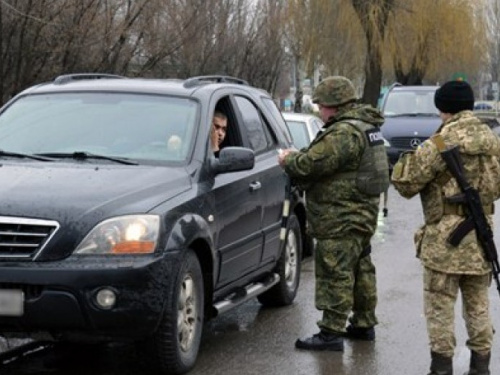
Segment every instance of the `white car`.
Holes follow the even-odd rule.
[[[324,124],[322,120],[316,116],[311,114],[297,113],[283,112],[283,116],[291,133],[294,145],[298,149],[308,146],[311,141],[313,140]]]

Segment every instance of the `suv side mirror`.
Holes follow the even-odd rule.
[[[224,173],[238,171],[249,170],[253,168],[255,161],[255,156],[254,151],[248,148],[238,147],[226,147],[221,149],[218,158],[214,158],[213,165],[214,171],[217,173]]]

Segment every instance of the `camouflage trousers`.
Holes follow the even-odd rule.
[[[347,319],[356,327],[372,327],[378,323],[375,312],[377,302],[376,279],[376,271],[369,254],[363,254],[363,250],[369,246],[370,237],[351,236],[351,237],[318,240],[315,252],[315,275],[316,279],[315,304],[317,309],[323,311],[322,319],[317,324],[322,329],[337,333],[344,333]]]
[[[491,283],[491,274],[479,275],[447,274],[424,267],[424,306],[431,351],[450,357],[453,356],[456,343],[454,331],[454,308],[459,289],[461,291],[463,308],[462,313],[468,334],[467,346],[470,350],[485,354],[491,350],[493,339],[493,329],[489,311],[488,289]]]

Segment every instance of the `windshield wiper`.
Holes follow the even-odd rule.
[[[12,157],[21,158],[26,158],[41,161],[54,161],[54,159],[48,157],[40,156],[42,155],[31,154],[19,153],[15,152],[5,151],[0,149],[0,156]]]
[[[83,151],[76,151],[72,153],[44,153],[38,155],[46,156],[54,158],[72,158],[76,160],[80,160],[95,159],[111,161],[127,165],[139,165],[138,163],[129,159],[109,156],[91,153]]]

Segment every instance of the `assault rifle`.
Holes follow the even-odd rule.
[[[485,214],[478,191],[470,185],[465,176],[463,164],[457,146],[451,148],[447,148],[441,136],[439,134],[432,136],[432,140],[437,147],[450,172],[457,182],[462,192],[462,193],[450,198],[450,202],[463,204],[465,209],[466,218],[448,238],[448,242],[454,246],[458,245],[463,237],[473,229],[475,229],[478,241],[482,248],[487,261],[491,262],[492,268],[492,273],[496,283],[497,289],[500,295],[500,279],[499,281],[500,268],[497,251],[494,241],[492,230],[486,218]]]

